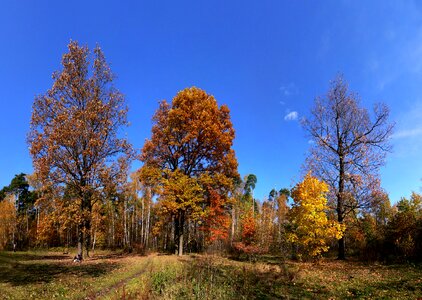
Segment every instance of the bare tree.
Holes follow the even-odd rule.
[[[124,139],[118,137],[120,126],[127,126],[127,109],[124,104],[124,96],[112,86],[113,76],[100,48],[95,47],[93,61],[91,66],[88,47],[79,46],[77,42],[71,42],[68,46],[69,52],[63,55],[62,61],[63,71],[53,73],[54,84],[52,88],[43,95],[36,97],[34,101],[31,123],[31,129],[28,139],[36,175],[40,178],[45,186],[66,186],[71,189],[79,206],[79,215],[75,217],[78,224],[78,254],[82,256],[84,240],[87,252],[91,242],[91,214],[93,205],[99,194],[106,184],[110,185],[126,179],[127,159],[131,153],[131,145]]]
[[[388,142],[395,124],[388,122],[389,108],[383,104],[375,104],[372,116],[365,108],[360,106],[359,96],[348,90],[348,85],[340,74],[331,84],[331,87],[326,97],[316,98],[314,106],[311,112],[311,118],[303,120],[303,126],[310,136],[312,142],[307,161],[307,169],[312,170],[313,174],[326,182],[330,187],[332,205],[336,212],[339,223],[344,223],[347,215],[370,204],[371,192],[379,187],[378,173],[379,169],[384,163],[386,154],[391,148]],[[339,240],[338,259],[345,259],[345,237]]]

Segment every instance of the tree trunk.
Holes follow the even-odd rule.
[[[149,238],[150,226],[151,209],[151,203],[148,199],[148,209],[147,218],[146,223],[147,221],[145,232],[146,239],[145,240],[145,247],[148,247]]]
[[[96,231],[94,231],[93,235],[92,250],[93,251],[95,251],[96,239]]]
[[[343,155],[344,154],[340,153],[339,168],[340,166],[339,175],[339,188],[337,198],[337,208],[338,222],[343,225],[344,217],[344,189],[345,173]],[[338,257],[337,259],[341,260],[345,260],[345,240],[344,235],[338,242]]]
[[[145,231],[144,233],[145,226],[144,228],[145,224],[144,212],[144,208],[145,194],[144,197],[141,198],[141,244],[144,245],[145,243]]]
[[[86,256],[89,257],[89,250],[91,242],[91,215],[92,211],[91,198],[91,193],[85,192],[82,197],[81,209],[82,215],[83,220],[78,224],[78,253],[83,259],[83,248],[85,247],[86,252]]]
[[[180,233],[179,232],[180,227],[179,224],[180,220],[178,216],[177,215],[174,219],[174,244],[175,254],[178,255],[178,242]]]
[[[114,250],[115,244],[115,220],[114,211],[112,211],[112,246]]]
[[[127,209],[127,202],[125,198],[123,208],[123,225],[124,235],[123,233],[124,238],[123,240],[125,250],[127,247],[128,242],[127,239],[127,217],[126,213]]]
[[[85,221],[85,242],[86,256],[90,258],[89,253],[91,242],[91,220],[89,219]]]
[[[179,247],[178,255],[181,256],[183,255],[183,231],[182,231],[179,236],[179,244],[178,249]]]
[[[86,256],[90,258],[89,253],[91,242],[91,212],[92,210],[90,206],[89,207],[89,214],[86,218],[85,223],[85,240]]]
[[[181,256],[183,255],[183,239],[184,219],[184,215],[183,211],[179,211],[178,215],[175,219],[175,233],[174,237],[175,237],[174,241],[175,245],[175,254]]]
[[[66,249],[66,253],[69,253],[70,239],[70,231],[71,227],[70,230],[68,227],[67,229],[67,242]]]
[[[78,224],[78,256],[83,258],[83,243],[84,239],[83,228],[83,222],[82,222]]]
[[[236,221],[235,212],[235,205],[233,205],[232,208],[231,213],[232,221],[231,228],[230,245],[233,245],[233,243],[235,232],[235,219]]]

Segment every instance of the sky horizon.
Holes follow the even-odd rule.
[[[27,1],[4,3],[0,16],[0,36],[5,45],[0,50],[0,78],[3,89],[0,128],[3,138],[0,154],[0,188],[9,184],[15,174],[33,172],[32,163],[26,142],[34,96],[47,92],[52,86],[52,72],[61,69],[61,56],[66,53],[69,41],[74,40],[93,49],[98,43],[116,76],[115,85],[125,96],[129,109],[128,118],[132,125],[127,130],[128,139],[136,149],[142,148],[144,140],[151,136],[152,116],[162,98],[169,101],[181,90],[195,85],[215,97],[219,105],[225,104],[229,107],[236,135],[234,145],[242,177],[250,173],[256,174],[258,181],[254,194],[261,201],[273,189],[290,188],[301,179],[301,171],[309,146],[307,137],[299,122],[302,117],[309,115],[315,97],[324,96],[329,89],[331,80],[342,72],[351,90],[358,94],[362,105],[370,111],[376,102],[385,102],[391,109],[390,121],[397,123],[391,141],[394,151],[387,155],[386,164],[381,170],[381,185],[388,192],[393,203],[416,192],[421,193],[422,180],[422,6],[416,1],[375,1],[363,4],[345,0],[320,2],[298,1],[235,1],[228,3],[221,1],[199,3],[194,1],[171,2],[131,1],[124,5],[106,1],[86,3],[82,1],[69,2]],[[136,161],[132,169],[142,165]]]

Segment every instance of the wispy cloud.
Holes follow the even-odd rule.
[[[298,119],[298,112],[294,111],[291,112],[285,115],[284,120],[287,121],[294,121]]]
[[[413,129],[401,130],[397,132],[392,135],[392,138],[396,139],[400,138],[404,138],[413,137],[422,136],[422,128],[415,128]]]
[[[292,83],[285,84],[281,86],[279,88],[281,92],[284,97],[287,97],[298,94],[298,90],[297,86],[294,83],[290,82]]]
[[[407,15],[406,20],[397,19],[401,21],[392,21],[392,25],[381,34],[379,41],[385,45],[381,49],[387,48],[389,51],[375,51],[369,54],[366,68],[369,72],[371,78],[375,79],[375,85],[380,93],[387,87],[393,84],[404,75],[417,76],[419,79],[422,74],[422,26],[420,26],[420,20],[422,16],[422,12],[418,6],[417,1],[409,1],[405,4],[392,1],[389,8],[397,12],[397,15]]]
[[[409,107],[397,116],[396,121],[396,132],[392,136],[392,141],[394,149],[394,154],[399,157],[404,157],[408,158],[413,157],[420,157],[420,153],[422,153],[422,98],[414,102],[411,107]]]

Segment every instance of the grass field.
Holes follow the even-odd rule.
[[[214,299],[357,299],[417,299],[422,297],[422,267],[413,265],[391,265],[369,264],[347,261],[324,260],[317,264],[311,263],[288,262],[282,263],[274,257],[263,257],[257,263],[240,262],[216,256],[200,255],[185,256],[181,258],[157,254],[146,256],[125,255],[107,252],[97,252],[94,257],[86,260],[82,263],[73,263],[70,255],[64,255],[59,252],[0,252],[0,299]]]

